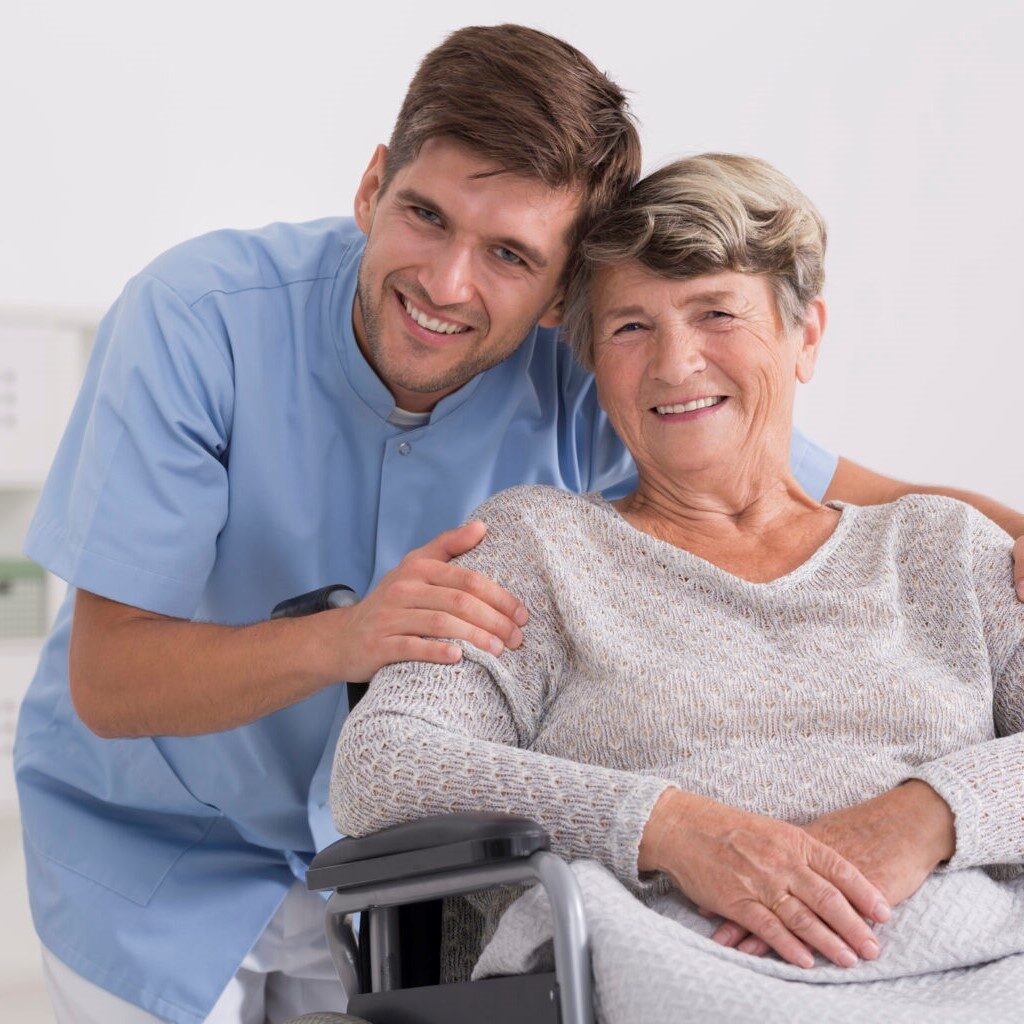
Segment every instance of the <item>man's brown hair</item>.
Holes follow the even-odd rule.
[[[543,32],[512,24],[458,29],[425,57],[409,87],[390,139],[383,188],[398,170],[416,158],[425,141],[441,135],[463,143],[505,171],[538,179],[551,188],[578,188],[582,202],[570,242],[573,246],[594,215],[612,205],[639,177],[641,154],[639,137],[622,90],[575,48]]]

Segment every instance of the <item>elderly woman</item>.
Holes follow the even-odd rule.
[[[399,664],[382,670],[344,729],[337,755],[333,799],[338,827],[355,835],[430,813],[483,809],[528,815],[547,827],[557,853],[595,861],[669,922],[628,898],[649,919],[663,959],[675,938],[721,971],[762,972],[771,983],[903,979],[903,995],[923,978],[1003,958],[1024,995],[1024,894],[1011,866],[1024,862],[1024,610],[1007,587],[1011,539],[964,503],[916,495],[879,508],[819,503],[803,492],[790,471],[789,446],[796,383],[810,380],[825,324],[822,292],[825,227],[813,205],[783,175],[758,160],[710,154],[672,164],[649,177],[587,236],[567,300],[567,330],[581,361],[595,370],[600,401],[637,462],[640,486],[617,503],[541,487],[515,488],[479,509],[489,533],[462,561],[518,593],[532,613],[522,646],[498,659],[465,643],[458,665]],[[476,899],[476,932],[465,907],[448,920],[448,951],[477,954],[505,903],[493,895]],[[907,912],[937,886],[960,914],[986,907],[955,939]],[[679,965],[658,976],[655,959],[645,967],[644,990],[678,983]],[[814,951],[847,970],[812,966]],[[754,1001],[780,998],[747,985]],[[636,1019],[661,1020],[653,1003]],[[625,955],[643,939],[627,934]],[[942,986],[921,996],[931,1006]],[[589,902],[608,890],[587,888]]]

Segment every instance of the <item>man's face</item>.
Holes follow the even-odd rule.
[[[356,221],[369,236],[359,271],[357,300],[353,310],[353,324],[362,352],[403,409],[424,412],[479,373],[509,357],[537,321],[547,326],[558,323],[561,297],[558,285],[568,254],[566,238],[578,207],[578,196],[570,190],[553,190],[536,180],[505,173],[464,146],[440,137],[425,142],[417,158],[396,173],[383,194],[379,189],[386,151],[380,146],[364,177],[355,202]]]

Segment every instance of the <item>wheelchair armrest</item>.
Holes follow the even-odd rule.
[[[436,816],[405,823],[359,838],[344,838],[321,851],[313,860],[307,874],[307,887],[311,890],[345,890],[378,883],[411,880],[444,872],[504,863],[529,857],[535,852],[549,849],[549,837],[542,827],[530,819],[510,815],[473,812]]]

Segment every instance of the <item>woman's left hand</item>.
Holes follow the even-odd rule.
[[[926,782],[912,779],[868,801],[823,816],[804,827],[813,837],[826,844],[852,863],[885,894],[891,907],[913,895],[940,862],[949,859],[955,851],[954,817],[947,804]],[[765,943],[732,921],[725,921],[712,936],[715,942],[756,955],[763,955],[769,949]]]

